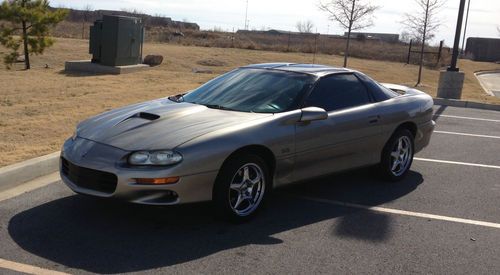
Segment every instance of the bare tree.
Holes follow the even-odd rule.
[[[428,41],[432,40],[441,24],[440,20],[437,18],[437,14],[446,1],[444,0],[413,0],[418,4],[418,8],[415,12],[405,14],[404,19],[401,23],[405,26],[405,30],[410,33],[411,36],[419,41],[421,45],[419,64],[419,71],[416,86],[420,85],[422,76],[422,72],[424,53],[425,45]]]
[[[85,39],[85,26],[87,22],[89,19],[90,15],[93,10],[93,7],[89,4],[88,4],[84,6],[83,11],[84,11],[83,13],[84,17],[83,15],[82,32],[82,39]]]
[[[298,31],[298,32],[303,33],[311,33],[313,32],[314,24],[311,20],[306,20],[308,21],[299,21],[296,23],[296,27]]]
[[[409,43],[411,41],[412,37],[408,31],[403,31],[400,36],[400,41],[407,43]]]
[[[349,53],[349,47],[352,30],[359,30],[373,25],[373,13],[380,7],[372,5],[368,2],[370,0],[327,0],[327,2],[323,2],[320,0],[319,5],[320,10],[324,11],[329,15],[329,19],[338,23],[343,28],[347,29],[347,38],[344,56],[344,67],[347,67],[347,60]]]

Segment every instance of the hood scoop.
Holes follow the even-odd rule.
[[[115,125],[119,125],[133,118],[141,118],[146,120],[153,121],[159,119],[160,117],[159,115],[146,112],[141,112],[134,114],[124,119]]]
[[[160,118],[160,116],[158,115],[146,112],[140,112],[133,115],[126,119],[126,120],[132,118],[140,118],[148,120],[153,121]]]

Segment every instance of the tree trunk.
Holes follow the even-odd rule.
[[[28,38],[26,25],[26,21],[22,21],[22,29],[23,35],[22,39],[23,39],[24,52],[24,56],[25,60],[24,61],[25,65],[25,69],[28,70],[30,69],[30,64],[28,46]]]
[[[344,63],[343,67],[347,67],[347,61],[349,53],[349,49],[351,33],[353,22],[353,17],[354,13],[355,5],[356,0],[353,0],[352,4],[352,8],[351,10],[349,23],[347,39],[346,44],[346,48],[344,52]]]
[[[426,10],[424,24],[424,28],[422,38],[422,42],[420,54],[419,70],[417,82],[415,86],[417,86],[421,84],[422,73],[423,63],[424,52],[426,39],[426,35],[428,22],[428,16],[429,4],[429,0],[427,0],[426,5]]]

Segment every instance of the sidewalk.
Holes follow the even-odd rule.
[[[477,74],[477,78],[481,83],[483,87],[484,88],[497,97],[500,97],[500,71],[496,71],[498,72],[492,72]]]

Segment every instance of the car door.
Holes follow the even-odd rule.
[[[365,87],[353,73],[329,75],[320,79],[313,90],[304,102],[303,107],[319,107],[325,109],[328,113],[328,118],[324,120],[305,122],[296,123],[296,148],[294,178],[300,180],[346,169],[377,163],[380,157],[378,149],[383,141],[381,134],[379,110]]]

